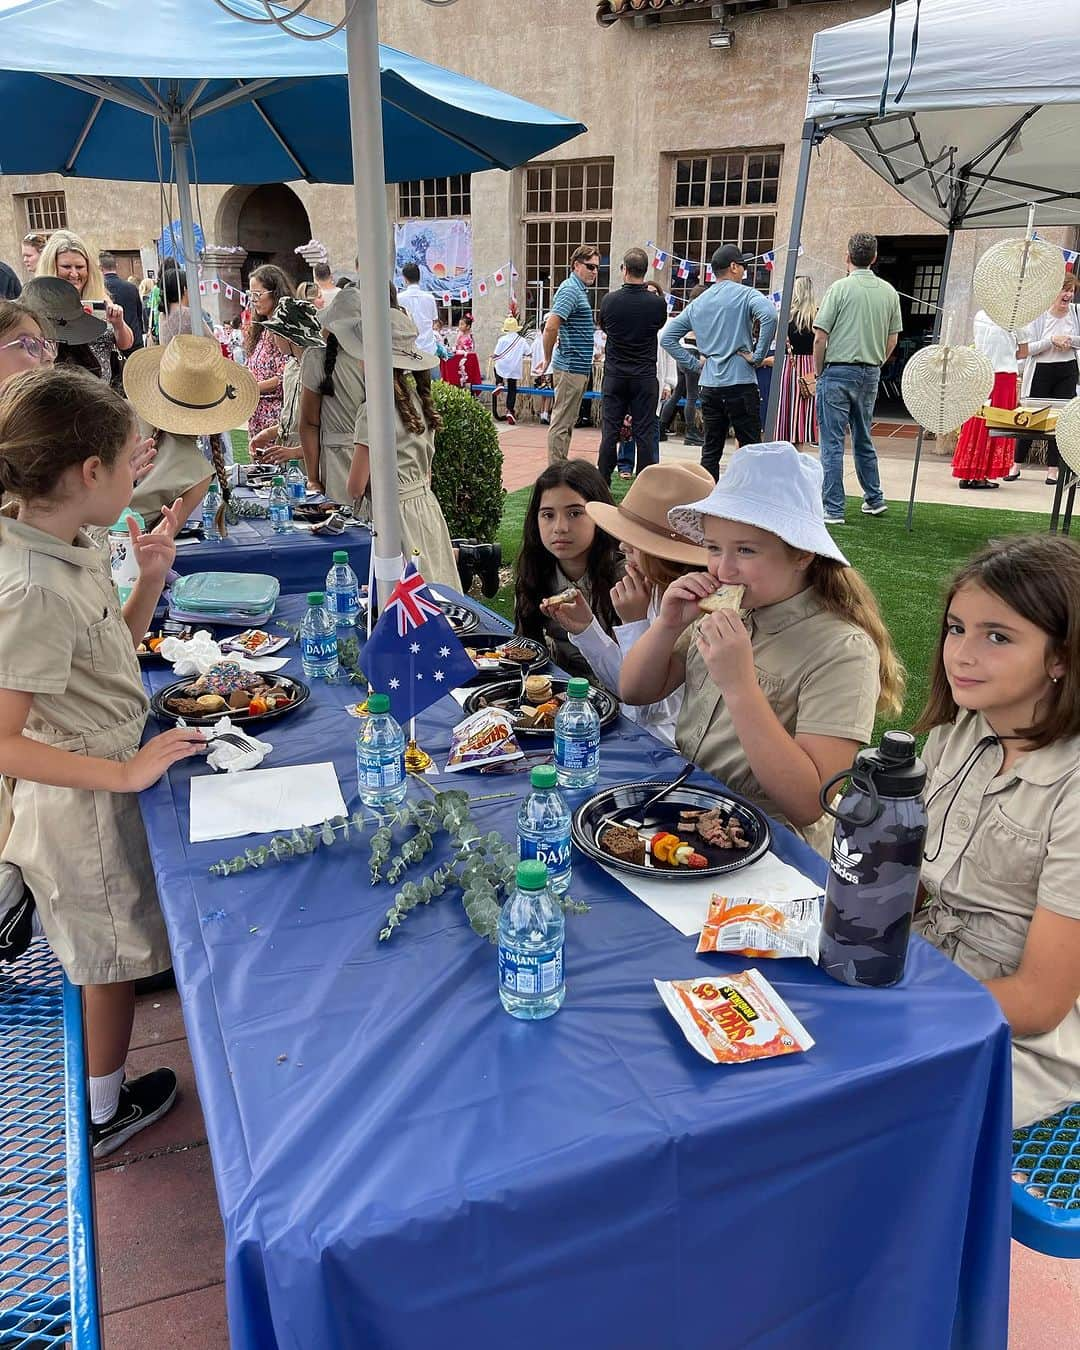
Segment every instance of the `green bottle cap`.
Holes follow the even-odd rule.
[[[284,477],[279,474],[273,476],[272,481],[272,486],[276,487],[279,486],[284,486]]]
[[[368,696],[367,701],[367,709],[370,714],[384,714],[390,712],[390,700],[388,695],[380,693],[373,693]]]
[[[335,550],[332,555],[332,560],[334,564],[348,564],[349,560],[349,553],[345,550]]]
[[[587,698],[590,691],[589,681],[581,677],[575,677],[569,681],[567,689],[568,696],[572,698]]]
[[[523,890],[534,891],[547,888],[548,869],[546,864],[536,859],[527,859],[519,862],[517,866],[516,879],[518,888]]]
[[[324,592],[318,591],[313,591],[308,593],[307,599],[309,605],[317,605],[322,606],[325,602],[325,596]]]
[[[531,783],[534,788],[547,789],[555,787],[557,783],[557,773],[554,765],[541,765],[533,768],[531,772]]]

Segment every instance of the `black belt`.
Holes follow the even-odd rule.
[[[866,368],[871,368],[880,369],[880,366],[876,363],[857,361],[849,362],[826,362],[824,367],[835,366],[852,366]]]

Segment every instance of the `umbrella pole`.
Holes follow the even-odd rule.
[[[170,145],[178,195],[192,335],[204,335],[205,329],[199,286],[199,272],[195,236],[189,168],[190,122],[181,116],[170,124],[169,131]]]
[[[786,358],[786,344],[793,292],[798,266],[798,257],[811,162],[811,154],[815,141],[816,125],[811,119],[803,124],[800,160],[796,183],[785,263],[784,280],[775,341],[774,360],[763,438],[769,442],[776,438],[780,396]]]
[[[356,0],[345,26],[356,220],[368,422],[373,530],[373,566],[381,604],[385,603],[394,584],[400,579],[402,566],[388,288],[389,239],[386,207],[377,0]]]
[[[942,272],[932,330],[932,342],[937,343],[940,339],[946,291],[955,239],[955,227],[950,227],[946,243]],[[916,490],[924,439],[924,429],[920,426],[917,435],[906,519],[906,531],[911,532],[913,528],[913,518]]]

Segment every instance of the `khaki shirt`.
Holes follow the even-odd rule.
[[[149,473],[134,487],[130,507],[142,516],[148,529],[153,529],[160,519],[162,506],[169,505],[198,483],[206,481],[213,475],[213,467],[201,450],[196,437],[159,432],[156,437],[157,452]],[[149,434],[151,429],[140,424],[140,434]]]
[[[898,294],[892,286],[867,269],[855,269],[846,277],[835,282],[830,286],[814,319],[814,327],[829,334],[825,363],[868,363],[879,366],[885,362],[888,337],[902,331],[902,319]]]
[[[334,396],[322,395],[320,410],[320,445],[325,446],[352,446],[355,420],[358,412],[366,400],[366,386],[360,362],[339,348],[333,370]],[[317,393],[324,378],[326,347],[308,348],[303,354],[300,364],[302,387]]]
[[[878,651],[866,631],[826,611],[813,589],[807,589],[784,601],[752,612],[749,621],[757,681],[779,721],[790,735],[809,734],[834,737],[866,743],[872,733],[880,688]],[[778,806],[763,791],[748,763],[720,690],[713,682],[693,640],[687,648],[685,695],[675,734],[679,752],[726,785],[750,799],[773,818],[788,824]]]
[[[914,928],[978,980],[1001,978],[1018,970],[1034,911],[1039,907],[1080,920],[1080,736],[1022,755],[1003,776],[999,772],[1004,756],[999,743],[979,744],[994,733],[981,715],[962,711],[954,723],[933,729],[922,756],[929,770],[926,797],[929,823],[922,879],[930,901],[916,919]],[[1080,1098],[1080,1002],[1052,1033],[1014,1039],[1014,1123],[1027,1124]]]

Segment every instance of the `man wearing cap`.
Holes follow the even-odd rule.
[[[597,322],[606,337],[602,391],[602,431],[597,468],[604,480],[609,482],[616,463],[618,445],[624,417],[630,413],[637,448],[637,471],[658,459],[658,432],[656,412],[659,395],[657,375],[657,334],[667,320],[667,308],[662,297],[646,287],[648,256],[642,248],[629,248],[620,266],[623,277],[622,288],[610,291],[601,302]]]
[[[881,368],[894,351],[902,325],[899,296],[892,286],[869,270],[877,257],[877,239],[870,233],[855,233],[848,242],[847,263],[848,275],[829,286],[814,320],[814,360],[817,377],[817,406],[823,475],[823,505],[827,525],[844,525],[845,500],[843,459],[845,434],[850,426],[855,469],[864,495],[862,513],[877,516],[887,511],[871,430]]]
[[[700,401],[705,434],[701,462],[716,480],[729,428],[733,431],[740,446],[761,441],[760,401],[757,370],[768,354],[778,324],[775,308],[755,289],[744,284],[747,263],[753,260],[734,245],[724,245],[714,252],[711,262],[715,282],[666,326],[660,343],[687,372],[700,372]],[[680,338],[693,331],[702,360],[680,344]]]
[[[548,435],[548,463],[567,460],[573,426],[592,371],[594,326],[588,288],[596,284],[600,262],[600,252],[594,245],[584,244],[576,248],[571,258],[571,273],[556,290],[543,332],[543,358],[541,364],[533,364],[532,375],[543,375],[551,364],[555,394]]]

